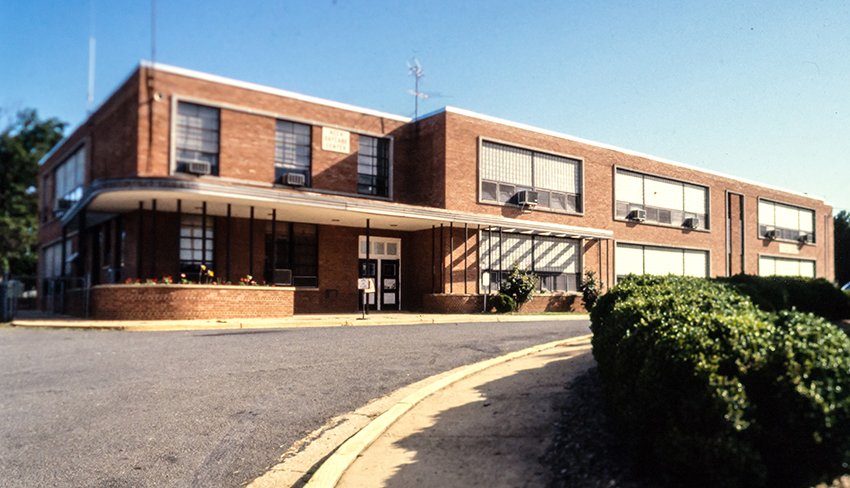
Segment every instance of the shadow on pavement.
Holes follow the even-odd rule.
[[[511,372],[487,370],[462,381],[424,401],[405,418],[398,420],[399,432],[403,432],[405,422],[416,422],[414,432],[394,441],[390,449],[391,455],[398,456],[398,466],[382,484],[389,488],[470,486],[505,487],[545,487],[551,479],[550,469],[545,463],[546,448],[552,443],[560,417],[560,407],[570,393],[564,386],[568,380],[592,367],[595,363],[589,350],[554,349],[537,355],[537,367],[522,358],[500,365],[515,370]],[[377,487],[381,480],[372,478]],[[546,363],[540,367],[541,357]]]

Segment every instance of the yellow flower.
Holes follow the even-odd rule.
[[[212,277],[213,275],[214,277],[214,272],[211,270],[209,270],[208,275]]]
[[[207,269],[205,265],[202,264],[201,266],[201,270],[205,270]]]

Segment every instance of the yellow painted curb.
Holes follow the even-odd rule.
[[[304,488],[334,488],[344,473],[359,455],[390,427],[400,417],[418,403],[428,396],[468,376],[488,368],[517,358],[536,353],[559,346],[571,345],[588,339],[593,335],[588,334],[568,339],[556,341],[528,348],[499,357],[486,360],[471,365],[460,371],[435,382],[409,395],[400,401],[342,444],[336,451],[332,453],[313,475],[307,483]]]

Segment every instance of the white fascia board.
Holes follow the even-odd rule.
[[[508,126],[589,145],[655,161],[736,181],[743,183],[762,187],[820,201],[826,203],[824,198],[810,195],[804,193],[757,182],[707,169],[701,168],[670,160],[630,150],[553,131],[477,113],[467,110],[449,106],[443,109],[430,113],[428,117],[435,115],[444,111]]]
[[[266,86],[188,69],[157,63],[152,63],[148,61],[142,61],[139,66],[178,75],[231,86],[289,98],[374,116],[405,122],[411,122],[411,118],[346,104]]]

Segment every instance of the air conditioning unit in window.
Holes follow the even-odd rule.
[[[694,229],[698,229],[699,228],[701,223],[699,217],[693,217],[689,218],[684,219],[684,226],[690,228]]]
[[[532,207],[537,206],[539,202],[539,193],[535,191],[525,190],[517,192],[517,204]]]
[[[292,284],[292,270],[288,269],[274,269],[274,285],[291,286]]]
[[[798,238],[798,241],[803,244],[808,244],[811,240],[811,235],[807,233],[801,233]]]
[[[777,235],[778,235],[776,230],[772,227],[767,227],[764,236],[767,239],[776,239]]]
[[[70,209],[74,203],[73,201],[66,199],[59,199],[57,205],[59,210],[63,210],[62,211]]]
[[[642,209],[636,209],[631,211],[628,215],[628,220],[639,222],[646,222],[646,211]]]
[[[306,183],[306,176],[300,173],[288,173],[281,177],[281,182],[287,185],[296,186],[304,186]]]
[[[204,161],[189,161],[185,163],[186,167],[186,172],[189,173],[199,175],[207,175],[211,174],[211,163]]]

